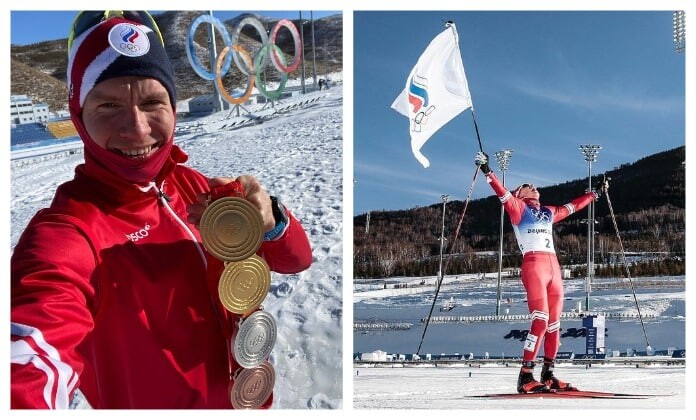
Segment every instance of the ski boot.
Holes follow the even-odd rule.
[[[563,381],[556,378],[553,372],[554,365],[554,361],[551,359],[544,358],[544,364],[542,368],[541,375],[541,382],[551,390],[560,391],[578,391],[578,389],[574,387],[569,383]]]
[[[517,389],[518,393],[542,393],[551,392],[549,388],[545,384],[534,379],[533,372],[535,364],[531,362],[523,362],[519,375],[517,385]]]

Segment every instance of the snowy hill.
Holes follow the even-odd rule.
[[[52,111],[67,109],[66,65],[67,61],[67,39],[50,40],[25,46],[11,45],[11,94],[28,94],[34,101],[47,103]],[[193,21],[199,16],[209,11],[180,10],[163,12],[153,15],[165,39],[165,48],[175,69],[177,92],[179,99],[187,99],[197,95],[212,93],[212,84],[197,76],[191,66],[186,54],[188,31]],[[328,73],[341,71],[343,51],[342,42],[343,19],[341,14],[314,19],[314,53],[312,47],[311,32],[305,34],[305,71],[307,79],[312,79],[312,65],[315,64],[319,77],[323,77]],[[246,85],[246,77],[240,71],[233,71],[225,80],[225,86],[237,87]],[[242,31],[242,42],[251,49],[258,49],[258,41],[252,37],[256,36],[253,28],[247,27]],[[282,49],[289,54],[293,52],[292,42],[284,39],[280,34],[278,41]],[[278,19],[255,15],[266,27],[269,32]],[[207,63],[202,38],[198,47],[203,63]],[[225,22],[229,32],[238,22],[241,16]],[[202,26],[196,32],[197,36],[203,38],[206,32]],[[298,69],[289,76],[295,78],[300,76],[302,70]],[[307,23],[305,31],[309,31],[311,26]],[[306,14],[303,19],[308,20],[310,15]]]

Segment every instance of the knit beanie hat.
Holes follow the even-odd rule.
[[[149,77],[156,79],[167,89],[174,113],[176,104],[176,93],[173,67],[157,33],[147,26],[119,17],[113,17],[99,23],[76,37],[69,52],[67,75],[68,81],[68,100],[71,119],[84,143],[86,164],[91,164],[93,160],[130,182],[137,183],[146,183],[153,180],[164,164],[170,153],[173,142],[173,133],[167,143],[147,159],[133,160],[106,150],[94,142],[85,128],[82,118],[83,105],[88,94],[98,83],[113,78],[125,76],[134,76]]]

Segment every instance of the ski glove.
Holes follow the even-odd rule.
[[[486,175],[490,173],[492,171],[491,170],[488,164],[488,156],[485,152],[479,151],[476,155],[474,161],[475,164],[480,167],[481,171]]]
[[[606,193],[609,187],[609,178],[606,178],[601,180],[596,184],[595,189],[595,193],[596,193],[598,197],[602,195],[600,194]]]

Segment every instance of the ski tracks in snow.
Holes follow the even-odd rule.
[[[13,249],[32,216],[40,209],[48,207],[51,203],[56,190],[59,185],[73,178],[74,172],[74,167],[83,162],[83,156],[81,153],[52,159],[44,159],[28,165],[18,165],[11,170],[11,249]]]
[[[273,315],[278,325],[278,340],[271,357],[276,373],[274,408],[338,408],[342,406],[342,304],[343,170],[342,97],[329,94],[308,108],[295,110],[255,126],[188,141],[183,146],[191,158],[189,164],[210,176],[236,176],[250,174],[256,176],[270,194],[278,196],[302,223],[312,244],[313,264],[309,269],[296,275],[281,275],[274,273],[270,292],[263,304],[265,310]],[[214,155],[209,150],[222,150],[227,152]]]
[[[272,358],[279,378],[288,378],[287,384],[307,384],[306,388],[298,389],[280,389],[276,398],[277,407],[310,408],[339,408],[342,391],[341,357],[342,353],[342,214],[342,121],[341,108],[334,107],[322,112],[310,111],[305,124],[296,126],[277,138],[287,140],[287,145],[278,144],[274,148],[275,159],[268,167],[268,181],[261,180],[271,193],[277,192],[302,223],[309,236],[313,251],[313,266],[298,276],[273,275],[275,280],[292,283],[295,292],[282,299],[269,299],[269,307],[282,322],[283,326],[279,333],[285,336],[284,346],[275,348]],[[335,365],[335,360],[339,362],[333,374],[324,371],[323,367]],[[267,174],[263,173],[258,176],[265,178]]]

